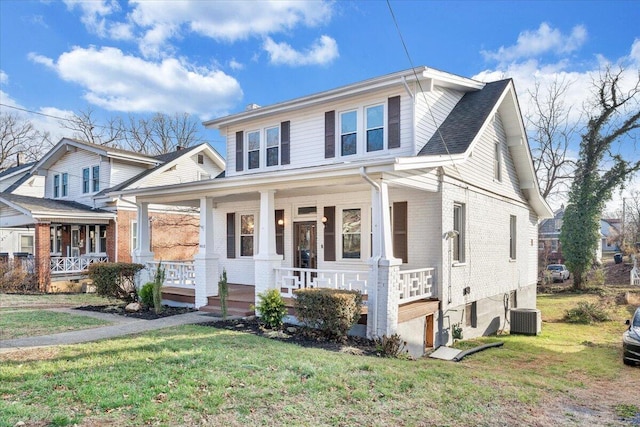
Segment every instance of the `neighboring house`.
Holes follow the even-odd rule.
[[[207,143],[157,156],[150,156],[125,150],[64,138],[39,161],[31,166],[29,173],[31,177],[44,177],[44,197],[35,197],[6,191],[0,194],[0,227],[30,227],[34,232],[33,252],[39,284],[42,290],[50,290],[50,281],[76,280],[90,263],[98,261],[131,261],[131,253],[138,240],[136,207],[131,198],[108,196],[109,191],[182,183],[212,178],[224,170],[224,161]],[[146,228],[154,231],[152,245],[158,256],[166,260],[184,260],[192,258],[198,246],[198,211],[166,206],[152,206],[153,217],[148,217]],[[2,252],[8,252],[2,245]]]
[[[0,193],[4,192],[19,195],[37,197],[43,197],[44,193],[44,177],[31,175],[29,172],[35,162],[19,164],[0,172]],[[0,227],[0,261],[6,260],[14,256],[14,254],[32,255],[34,247],[34,232],[33,228],[22,227],[10,228],[4,228]]]
[[[560,235],[563,222],[563,218],[565,209],[563,204],[561,208],[554,212],[553,218],[543,219],[538,226],[538,241],[539,267],[544,268],[549,264],[564,263],[565,260],[562,254],[562,248],[560,240]]]
[[[620,219],[612,219],[601,219],[600,224],[602,245],[601,246],[602,252],[620,252],[620,246],[619,246],[621,235],[620,229],[621,223]]]
[[[250,290],[253,303],[259,293],[275,287],[288,299],[299,286],[336,287],[362,290],[366,299],[366,335],[373,338],[400,333],[413,354],[423,354],[426,349],[452,342],[453,325],[460,325],[466,338],[508,329],[508,307],[536,308],[536,298],[538,221],[553,214],[540,195],[513,82],[509,80],[484,83],[423,67],[387,75],[266,107],[254,107],[240,113],[206,122],[205,127],[217,129],[227,138],[227,171],[213,180],[114,193],[123,197],[136,196],[140,225],[145,224],[149,204],[170,203],[200,207],[200,245],[195,260],[195,281],[192,304],[206,310],[218,292],[218,279],[224,268],[230,282]],[[136,259],[143,263],[155,255],[145,250],[149,232],[141,226]]]

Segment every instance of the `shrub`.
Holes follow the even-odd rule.
[[[460,323],[455,323],[457,324],[452,325],[452,338],[455,340],[462,340],[463,338],[463,329]]]
[[[258,294],[259,300],[258,306],[256,308],[259,312],[261,320],[270,328],[282,327],[284,317],[288,314],[284,302],[280,293],[277,289],[270,289],[265,292]]]
[[[29,273],[28,269],[25,269],[21,260],[14,260],[0,261],[0,291],[5,292],[14,292],[19,293],[30,292],[34,292],[38,291],[38,286],[35,274]]]
[[[296,289],[295,309],[297,318],[308,326],[321,330],[328,338],[345,339],[348,332],[358,321],[361,315],[362,297],[360,291],[353,291],[322,288]]]
[[[223,272],[220,277],[218,284],[218,292],[219,296],[223,320],[227,318],[228,311],[228,307],[227,303],[229,290],[228,285],[226,269],[223,268]]]
[[[384,357],[395,358],[399,358],[406,357],[407,354],[406,345],[407,344],[397,333],[390,336],[383,335],[382,337],[375,340],[376,349],[379,354]]]
[[[153,286],[152,290],[154,310],[156,314],[160,314],[163,310],[162,301],[162,293],[161,289],[163,285],[165,278],[165,269],[161,267],[161,262],[159,262],[157,268],[154,278]]]
[[[139,299],[142,304],[147,307],[151,307],[153,304],[153,290],[154,282],[147,282],[138,292]]]
[[[134,282],[135,274],[145,267],[141,264],[131,263],[94,263],[89,266],[89,275],[96,287],[96,292],[102,296],[115,298],[123,300],[127,302],[132,302],[137,300],[137,294]]]
[[[595,303],[579,302],[577,307],[567,310],[564,318],[566,322],[571,323],[589,324],[597,322],[603,322],[609,320],[609,316],[603,307]]]

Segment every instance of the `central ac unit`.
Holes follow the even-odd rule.
[[[537,335],[541,333],[542,322],[540,310],[536,309],[522,308],[515,308],[510,310],[510,330],[511,334]]]

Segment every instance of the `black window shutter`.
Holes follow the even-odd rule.
[[[290,121],[286,121],[281,123],[281,165],[286,165],[290,164]]]
[[[276,253],[284,256],[284,210],[275,210],[275,230],[276,234],[275,238],[276,248]],[[282,225],[279,223],[282,219]]]
[[[227,213],[227,258],[231,259],[236,258],[236,249],[235,226],[235,213]]]
[[[408,262],[407,222],[407,202],[395,202],[393,205],[393,255],[395,258],[402,259],[403,264]]]
[[[335,111],[325,112],[325,158],[335,158]]]
[[[324,208],[324,217],[326,218],[326,222],[324,224],[324,261],[336,261],[335,234],[335,206],[328,206]]]
[[[236,133],[236,171],[243,171],[243,143],[244,145],[243,131],[239,131],[237,132]]]
[[[400,96],[396,96],[388,98],[388,148],[396,148],[400,147]]]

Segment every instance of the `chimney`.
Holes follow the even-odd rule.
[[[179,151],[183,149],[184,148],[180,145],[176,145],[176,151]]]
[[[17,157],[16,164],[17,162],[16,166],[20,166],[25,163],[24,153],[22,152],[18,152],[16,156]]]

